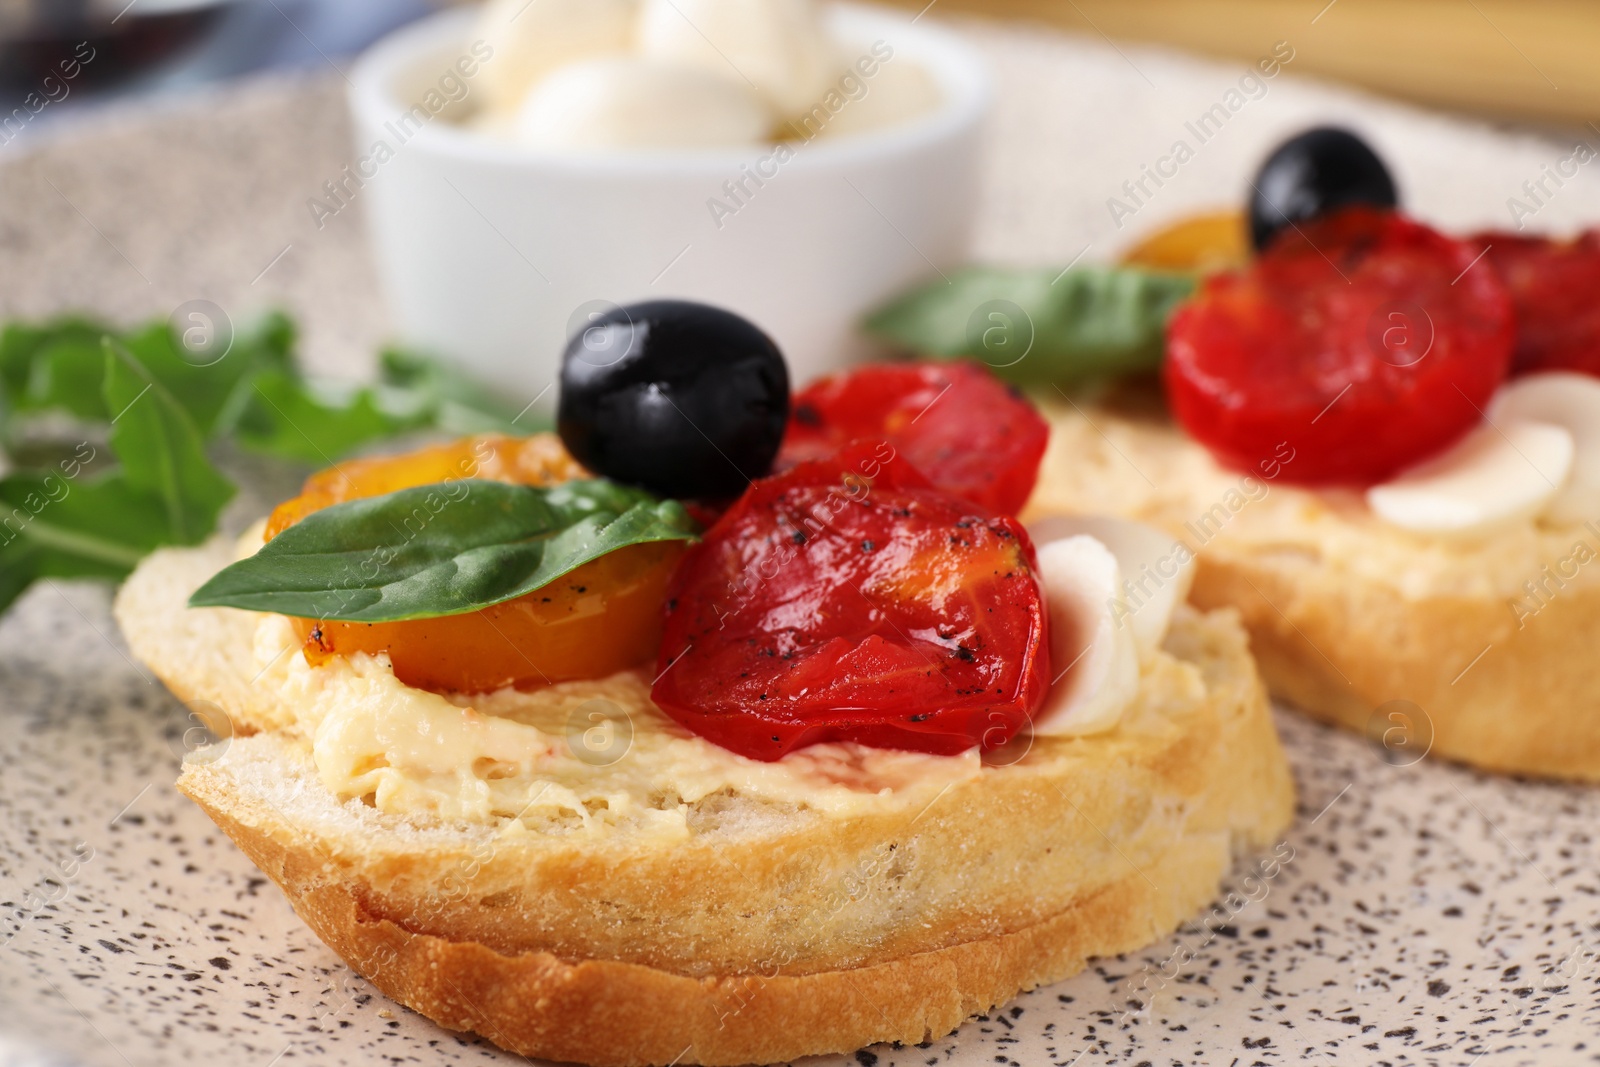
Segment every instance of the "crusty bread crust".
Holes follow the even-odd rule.
[[[1192,597],[1196,605],[1237,607],[1249,630],[1260,670],[1274,693],[1321,720],[1370,734],[1386,759],[1409,761],[1431,745],[1431,754],[1495,772],[1600,782],[1600,656],[1595,655],[1600,629],[1600,587],[1589,584],[1565,591],[1521,631],[1503,601],[1458,596],[1406,597],[1391,586],[1343,581],[1301,560],[1254,556],[1220,547],[1203,554]],[[1394,700],[1419,707],[1425,718],[1413,723],[1380,710]],[[1415,713],[1403,708],[1395,714],[1415,719]]]
[[[1007,933],[860,967],[798,975],[762,974],[693,978],[641,965],[602,960],[568,962],[548,952],[505,955],[477,942],[449,940],[414,931],[366,911],[352,887],[323,879],[312,854],[289,848],[206,803],[217,823],[286,891],[301,918],[340,956],[389,995],[450,1029],[478,1032],[511,1051],[534,1057],[598,1065],[770,1063],[823,1052],[847,1052],[881,1040],[914,1043],[948,1034],[968,1018],[1027,989],[1077,973],[1089,959],[1136,949],[1174,928],[1214,895],[1225,858],[1207,841],[1178,840],[1142,873],[1131,873],[1054,916]]]
[[[1074,973],[1089,957],[1126,952],[1168,932],[1210,899],[1236,852],[1267,848],[1292,817],[1293,787],[1241,629],[1232,614],[1184,611],[1177,617],[1160,669],[1147,670],[1139,702],[1116,731],[1096,738],[1038,739],[1024,760],[955,784],[920,811],[894,806],[848,820],[808,809],[704,811],[688,840],[664,844],[402,818],[334,797],[319,781],[303,740],[273,727],[188,761],[179,784],[283,890],[309,926],[376,986],[448,1027],[472,1030],[525,1055],[598,1064],[764,1062],[943,1035],[969,1016],[1032,986]],[[232,675],[244,660],[201,656],[194,644],[233,632],[226,616],[198,626],[177,624],[185,594],[216,557],[188,550],[158,553],[135,574],[119,599],[118,617],[133,648],[177,693],[220,704],[249,730],[266,721],[249,687]]]
[[[1496,772],[1600,782],[1600,658],[1594,651],[1600,628],[1600,564],[1570,565],[1558,588],[1540,569],[1572,555],[1576,541],[1600,550],[1594,530],[1525,526],[1470,543],[1432,541],[1385,527],[1353,499],[1303,491],[1256,474],[1253,499],[1214,522],[1203,518],[1222,496],[1217,487],[1241,485],[1241,473],[1218,471],[1203,449],[1162,417],[1086,405],[1052,409],[1053,449],[1032,506],[1039,511],[1108,511],[1162,526],[1197,550],[1199,566],[1190,600],[1200,608],[1232,607],[1240,612],[1260,669],[1272,692],[1321,720],[1370,733],[1385,759],[1410,762],[1431,745],[1431,754]],[[1352,544],[1371,560],[1381,551],[1388,573],[1351,565]],[[1527,599],[1523,582],[1543,583],[1547,595]],[[1403,716],[1391,720],[1386,704]]]

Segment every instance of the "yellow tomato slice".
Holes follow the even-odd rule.
[[[301,495],[279,505],[270,516],[265,537],[269,538],[316,510],[344,501],[385,494],[407,488],[467,478],[476,478],[528,485],[550,485],[587,476],[587,472],[568,454],[555,434],[540,434],[525,438],[485,433],[399,455],[350,460],[310,476],[304,484]]]
[[[605,676],[653,659],[659,646],[666,585],[684,546],[677,541],[630,546],[583,565],[544,589],[479,611],[445,617],[384,623],[363,623],[294,619],[307,659],[315,665],[337,654],[387,652],[399,679],[409,685],[437,691],[482,692],[508,686],[530,689],[558,682]],[[402,455],[350,461],[308,478],[301,495],[276,507],[267,524],[268,539],[311,513],[343,501],[462,478],[479,478],[531,485],[547,485],[588,475],[552,434],[522,438],[484,434]]]
[[[1121,261],[1126,265],[1171,271],[1210,273],[1244,265],[1251,256],[1245,218],[1239,211],[1229,211],[1196,215],[1171,225],[1148,236],[1124,253]]]

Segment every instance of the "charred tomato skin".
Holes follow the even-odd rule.
[[[1002,745],[1027,724],[1049,686],[1046,614],[1032,546],[1021,524],[934,489],[887,442],[857,443],[826,459],[809,461],[753,485],[685,557],[668,593],[665,630],[652,698],[668,715],[693,732],[744,756],[769,762],[806,745],[835,741],[944,754]]]
[[[1509,371],[1515,326],[1510,297],[1497,275],[1477,261],[1478,250],[1395,213],[1357,206],[1283,233],[1249,268],[1210,277],[1169,323],[1164,378],[1172,411],[1180,424],[1227,466],[1251,471],[1289,450],[1296,457],[1280,469],[1283,480],[1312,485],[1373,485],[1454,443],[1482,418],[1482,410]]]
[[[1513,374],[1568,371],[1600,376],[1600,273],[1600,229],[1590,229],[1567,241],[1498,231],[1476,234],[1470,241],[1485,252],[1487,263],[1498,273],[1510,293],[1518,322]]]
[[[802,461],[826,458],[853,440],[887,440],[937,488],[1000,514],[1015,515],[1031,495],[1049,438],[1049,426],[1024,396],[976,362],[960,361],[870,365],[817,380],[797,396],[778,466],[781,470]]]

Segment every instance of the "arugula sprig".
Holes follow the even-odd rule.
[[[7,455],[0,483],[0,612],[37,579],[87,577],[120,580],[146,554],[159,546],[196,544],[215,531],[220,512],[236,490],[210,456],[222,441],[291,464],[325,465],[376,441],[413,431],[482,432],[497,430],[528,432],[537,428],[498,398],[422,356],[398,350],[384,352],[375,386],[339,389],[304,376],[295,359],[296,328],[288,317],[275,312],[236,336],[222,358],[198,363],[165,320],[124,332],[88,317],[69,316],[42,323],[13,323],[0,330],[0,443]]]
[[[148,552],[164,544],[195,544],[211,532],[222,507],[236,489],[206,458],[201,434],[187,412],[136,358],[104,336],[96,345],[101,379],[92,396],[74,396],[77,413],[95,406],[108,414],[109,441],[98,443],[85,438],[65,457],[45,466],[15,470],[0,479],[0,610],[38,578],[121,578]],[[77,364],[90,352],[86,340],[74,337],[66,349]]]

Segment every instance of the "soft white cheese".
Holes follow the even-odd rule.
[[[507,818],[549,832],[604,834],[622,829],[653,839],[686,837],[695,804],[729,798],[843,818],[929,802],[941,791],[982,771],[976,749],[954,757],[835,744],[811,746],[770,764],[747,759],[685,731],[650,702],[648,678],[637,671],[523,693],[515,690],[448,697],[407,686],[395,677],[386,657],[356,654],[311,667],[301,655],[281,655],[300,643],[286,618],[268,615],[257,628],[256,658],[264,667],[256,684],[294,712],[323,784],[339,797],[364,799],[386,813],[427,815],[478,822]]]
[[[1113,610],[1114,622],[1120,627],[1131,627],[1142,657],[1148,659],[1162,644],[1176,606],[1187,601],[1195,576],[1195,554],[1179,540],[1146,523],[1106,516],[1050,515],[1028,523],[1028,532],[1037,546],[1074,535],[1087,535],[1096,539],[1113,553],[1120,572],[1120,601]]]
[[[1081,533],[1037,545],[1038,573],[1048,611],[1052,682],[1046,701],[1033,718],[1032,729],[1035,735],[1075,735],[1099,733],[1114,728],[1139,686],[1139,650],[1132,628],[1123,621],[1126,608],[1118,559],[1101,541]]]
[[[658,61],[691,66],[745,82],[762,94],[776,115],[785,118],[805,113],[820,102],[846,67],[822,23],[817,6],[810,0],[644,0],[637,30],[641,54]]]
[[[773,117],[759,96],[741,81],[717,72],[626,56],[581,61],[561,68],[533,88],[514,123],[517,137],[524,144],[545,149],[583,151],[649,148],[703,148],[757,143],[773,125]]]
[[[936,109],[941,100],[941,91],[929,72],[913,60],[896,55],[882,62],[869,61],[873,72],[869,77],[853,76],[841,83],[844,87],[843,100],[821,128],[821,135],[828,138],[884,129],[911,121]],[[845,53],[859,69],[863,58],[872,55],[870,45]],[[801,130],[810,130],[802,115]]]
[[[1570,480],[1544,510],[1544,516],[1554,524],[1577,525],[1600,518],[1600,381],[1589,375],[1566,372],[1531,374],[1508,382],[1498,392],[1488,411],[1488,420],[1496,425],[1519,420],[1540,422],[1564,427],[1573,437],[1574,451]]]
[[[1539,514],[1563,491],[1572,470],[1575,449],[1573,434],[1560,425],[1510,418],[1502,422],[1485,422],[1447,451],[1408,470],[1391,481],[1368,489],[1366,499],[1374,513],[1393,525],[1419,533],[1456,537],[1479,537]]]
[[[483,64],[471,125],[488,136],[556,150],[580,151],[760,145],[782,137],[835,137],[904,123],[937,107],[942,94],[930,73],[882,40],[848,45],[834,38],[814,0],[490,0],[476,30],[494,52]]]
[[[483,64],[478,83],[487,112],[514,115],[533,86],[562,65],[598,56],[625,52],[631,47],[636,13],[634,0],[491,0],[483,9],[477,25],[477,34],[494,52]]]

